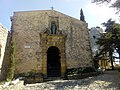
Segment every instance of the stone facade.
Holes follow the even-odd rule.
[[[7,41],[8,31],[1,23],[0,25],[0,69],[1,69],[4,56],[6,44]]]
[[[74,18],[66,15],[54,10],[41,10],[39,11],[33,11],[19,12],[15,12],[12,18],[12,29],[13,33],[12,37],[15,43],[15,53],[16,67],[15,72],[16,74],[21,73],[28,72],[32,70],[43,73],[46,77],[47,75],[47,54],[48,48],[54,46],[58,48],[60,52],[61,75],[62,76],[64,76],[65,70],[68,68],[74,68],[81,67],[92,66],[92,58],[89,40],[89,35],[88,30],[87,23]],[[51,33],[51,22],[54,22],[56,25],[56,30],[58,30],[54,33]]]

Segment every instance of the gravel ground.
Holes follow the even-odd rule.
[[[42,83],[32,84],[28,84],[20,88],[22,89],[19,90],[120,90],[120,72],[114,71],[106,71],[105,74],[93,77],[85,78],[87,79],[73,80],[60,80],[50,81]]]

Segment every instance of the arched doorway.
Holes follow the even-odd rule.
[[[54,46],[50,47],[49,47],[47,51],[47,77],[60,77],[61,75],[61,69],[60,56],[59,57],[60,52],[58,48]]]

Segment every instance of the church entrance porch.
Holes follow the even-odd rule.
[[[48,47],[47,54],[47,77],[60,77],[61,75],[61,67],[60,58],[59,54],[60,52],[58,48],[54,46],[53,46],[49,48]]]
[[[41,41],[41,56],[42,66],[41,64],[42,68],[41,66],[42,70],[42,73],[44,78],[53,77],[63,77],[65,76],[66,66],[65,51],[65,36],[61,35],[49,34],[51,35],[46,34],[42,33],[44,34],[41,33],[40,35]]]

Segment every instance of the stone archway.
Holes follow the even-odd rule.
[[[61,75],[61,67],[60,58],[61,58],[59,54],[60,54],[60,50],[56,47],[54,46],[52,46],[48,48],[47,53],[47,77],[60,77]]]
[[[49,77],[50,74],[48,74],[49,72],[47,71],[51,69],[48,68],[48,62],[47,64],[48,58],[47,60],[49,52],[53,50],[55,50],[55,52],[59,52],[59,56],[60,56],[57,62],[58,63],[59,61],[60,65],[60,68],[59,66],[60,70],[57,70],[61,73],[59,75],[58,73],[58,76],[62,77],[65,77],[66,68],[66,64],[65,51],[65,36],[61,35],[49,34],[51,35],[45,34],[40,34],[41,42],[41,60],[42,66],[41,64],[42,72],[42,73],[44,77],[45,78]],[[57,75],[55,76],[53,77],[56,77]]]

